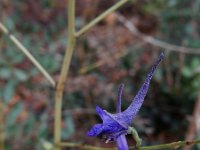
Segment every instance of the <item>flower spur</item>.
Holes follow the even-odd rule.
[[[136,116],[142,104],[147,93],[150,82],[154,72],[158,65],[161,61],[163,59],[164,55],[165,54],[161,53],[158,59],[153,66],[151,70],[148,74],[143,84],[134,98],[132,102],[128,108],[124,111],[121,112],[121,98],[123,87],[122,83],[119,87],[118,93],[117,112],[118,113],[113,114],[109,113],[105,110],[102,109],[98,106],[96,106],[96,111],[101,118],[103,122],[104,123],[94,125],[90,131],[87,132],[88,136],[98,136],[105,139],[106,143],[110,141],[116,141],[118,146],[118,150],[128,150],[128,147],[127,142],[125,136],[127,134],[132,134],[136,142],[137,146],[141,145],[141,140],[138,135],[136,131],[131,125],[132,122]]]

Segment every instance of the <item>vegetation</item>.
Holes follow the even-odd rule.
[[[200,61],[199,56],[200,52],[199,19],[200,0],[189,1],[185,0],[171,0],[165,1],[153,0],[149,1],[145,0],[138,1],[134,0],[79,0],[58,1],[54,0],[1,0],[0,5],[0,105],[0,149],[25,150],[50,149],[55,146],[58,150],[62,146],[67,149],[76,147],[82,149],[96,149],[91,145],[102,147],[115,147],[112,143],[106,144],[94,138],[87,137],[86,133],[94,124],[100,121],[94,110],[96,104],[111,112],[115,112],[117,87],[121,83],[125,84],[122,107],[122,111],[127,108],[144,80],[148,70],[162,50],[165,54],[165,60],[156,72],[142,109],[133,124],[143,141],[143,145],[152,145],[164,143],[169,143],[181,140],[191,140],[199,138],[199,129],[197,120],[200,108],[200,101],[198,97],[200,88]],[[179,146],[195,144],[199,142],[184,142],[172,143],[169,147],[178,148]],[[133,138],[128,136],[129,145],[135,146]],[[200,149],[197,144],[189,149]]]

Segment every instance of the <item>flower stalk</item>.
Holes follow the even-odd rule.
[[[62,103],[64,87],[66,79],[69,69],[70,64],[76,41],[75,32],[75,0],[69,0],[68,3],[68,33],[67,38],[68,36],[67,44],[67,48],[65,54],[63,63],[59,80],[56,88],[55,99],[55,113],[54,132],[54,138],[55,150],[59,150],[61,149],[60,145],[61,141],[61,117]]]

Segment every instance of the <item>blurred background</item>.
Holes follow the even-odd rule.
[[[200,128],[198,122],[200,118],[200,99],[198,95],[200,88],[200,30],[199,26],[200,20],[200,0],[130,0],[114,13],[110,15],[78,39],[65,89],[63,102],[62,137],[63,141],[82,143],[106,147],[114,146],[114,144],[106,144],[97,138],[89,138],[86,134],[93,124],[102,122],[95,112],[95,106],[98,105],[110,112],[115,112],[118,85],[123,82],[125,86],[123,94],[122,110],[126,109],[129,105],[143,82],[151,67],[162,50],[165,54],[165,58],[156,71],[153,78],[143,106],[133,124],[143,140],[143,145],[150,145],[188,139],[198,138]],[[10,40],[7,36],[0,32],[0,90],[1,122],[4,134],[6,150],[42,150],[44,141],[53,141],[54,101],[54,90],[43,76]],[[66,46],[67,36],[67,0],[0,0],[0,20],[21,42],[53,77],[57,81],[59,77],[60,70]],[[76,0],[76,30],[80,28],[119,0]],[[127,23],[131,23],[133,29],[139,31],[135,34],[126,27]],[[130,146],[135,144],[133,139],[128,136]],[[188,149],[199,150],[200,146],[194,146]],[[150,37],[153,42],[145,41],[145,37]],[[156,44],[156,39],[165,42]],[[176,45],[181,47],[172,47],[168,44]],[[126,21],[119,21],[121,17]],[[187,49],[189,47],[195,49]]]

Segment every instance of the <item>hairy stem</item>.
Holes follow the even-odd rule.
[[[102,20],[103,19],[109,14],[113,12],[127,2],[129,0],[121,0],[118,2],[103,13],[89,23],[83,27],[80,31],[76,32],[76,37],[78,37],[86,32],[92,27]]]
[[[67,48],[65,54],[63,63],[59,80],[56,88],[55,99],[55,111],[54,134],[54,138],[55,148],[56,150],[60,150],[61,149],[60,145],[61,141],[61,114],[62,102],[64,86],[68,72],[74,48],[76,41],[75,34],[74,36],[75,30],[75,1],[73,0],[68,0],[68,37]]]

